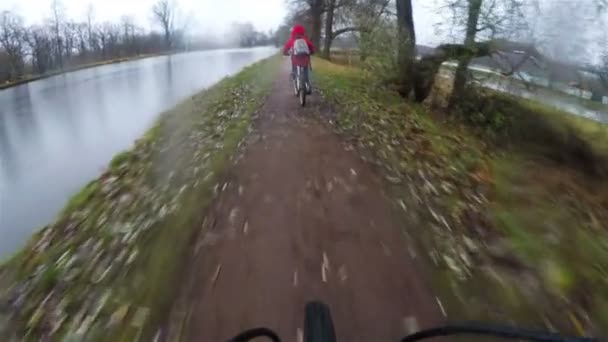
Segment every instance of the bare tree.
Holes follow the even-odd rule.
[[[164,35],[148,31],[136,25],[132,17],[124,16],[119,20],[95,23],[93,6],[89,5],[86,14],[86,18],[82,23],[71,20],[64,15],[64,8],[60,0],[53,0],[50,7],[51,11],[46,25],[24,26],[22,18],[8,11],[1,12],[0,23],[0,81],[4,82],[18,79],[30,71],[37,74],[41,74],[83,64],[97,60],[106,60],[118,57],[138,56],[142,53],[156,53],[167,51],[167,46],[173,49],[185,46],[186,38],[185,34],[190,18],[179,19],[177,6],[168,1],[158,1],[167,3],[164,11],[168,30]],[[253,37],[253,44],[268,43],[267,37],[255,31]]]
[[[605,34],[602,41],[599,44],[599,48],[601,52],[599,64],[599,70],[598,75],[604,87],[608,89],[608,35]]]
[[[107,21],[102,24],[98,26],[97,33],[100,39],[100,46],[102,57],[104,60],[113,58],[118,57],[120,53],[119,44],[120,33],[121,31],[119,26]]]
[[[103,25],[97,25],[95,30],[95,34],[99,41],[98,43],[101,56],[101,58],[105,60],[106,59],[110,57],[108,57],[107,46],[107,37],[106,32],[104,29]]]
[[[64,56],[68,64],[72,58],[77,47],[76,40],[77,42],[76,26],[78,25],[72,21],[68,21],[63,25],[62,29],[63,35],[62,33],[64,44],[63,43],[64,51]]]
[[[314,45],[318,47],[320,46],[321,36],[322,16],[325,11],[325,0],[306,0],[309,6],[309,13],[311,20],[311,39]]]
[[[28,43],[32,58],[32,66],[34,73],[43,74],[53,67],[53,43],[48,31],[44,27],[38,26],[34,26],[29,29],[28,39]]]
[[[136,25],[133,28],[134,41],[133,43],[135,51],[134,51],[137,56],[141,55],[146,47],[148,38],[152,34],[146,34],[145,29],[140,26]],[[148,53],[157,52],[161,49],[156,49],[148,44]]]
[[[465,49],[472,50],[475,48],[475,39],[478,32],[483,29],[478,26],[483,0],[466,0],[467,13],[466,30],[464,44]],[[465,54],[460,58],[458,60],[458,65],[456,69],[453,89],[449,105],[451,107],[455,104],[457,100],[461,98],[467,81],[468,73],[468,67],[473,57],[471,54]],[[451,6],[461,6],[460,2],[453,2]]]
[[[136,54],[137,49],[135,45],[136,45],[135,32],[135,26],[133,17],[129,16],[123,16],[121,19],[121,23],[123,31],[123,39],[122,39],[124,47],[125,53],[128,55]]]
[[[52,0],[51,7],[51,25],[54,36],[54,48],[55,58],[60,68],[63,68],[63,40],[61,34],[61,29],[63,24],[64,18],[64,10],[63,3],[59,0]]]
[[[413,10],[411,0],[397,0],[396,2],[398,37],[398,68],[400,87],[400,92],[402,96],[409,96],[413,86],[413,65],[416,55],[416,40],[413,17]]]
[[[165,47],[168,51],[172,49],[172,39],[174,32],[174,24],[176,7],[174,3],[170,0],[158,0],[152,9],[154,19],[155,19],[162,28],[164,32]]]
[[[360,12],[357,16],[357,31],[361,37],[360,41],[362,57],[374,57],[370,65],[376,72],[380,72],[385,81],[397,84],[399,93],[404,97],[408,97],[414,87],[414,66],[416,55],[416,36],[414,26],[414,14],[411,0],[396,0],[392,9],[388,1],[368,1],[364,3],[359,3]],[[374,67],[380,63],[380,68]],[[363,64],[368,66],[368,62]]]
[[[120,50],[119,46],[120,34],[121,31],[119,26],[110,22],[105,22],[102,26],[102,30],[104,37],[104,49],[106,57],[104,58],[115,58],[120,56]]]
[[[461,97],[469,77],[468,66],[472,59],[478,57],[499,55],[504,51],[524,51],[523,62],[532,57],[541,58],[540,54],[531,43],[518,43],[506,40],[502,38],[515,29],[520,30],[526,25],[521,10],[522,0],[449,0],[444,2],[451,13],[451,18],[445,21],[452,32],[456,32],[458,37],[464,41],[460,44],[442,44],[436,48],[436,53],[424,56],[414,63],[411,73],[406,72],[400,75],[401,82],[405,82],[401,89],[402,95],[409,96],[406,75],[411,76],[412,87],[416,101],[424,101],[429,94],[441,65],[445,60],[456,60],[458,65],[454,82],[454,89],[449,103],[453,106]],[[513,65],[510,72],[514,72],[520,65]],[[477,38],[483,39],[478,43]]]
[[[356,17],[364,15],[371,17],[379,17],[372,13],[382,13],[391,0],[290,0],[290,14],[284,26],[278,30],[281,36],[285,36],[284,32],[292,25],[296,23],[304,25],[308,30],[312,43],[322,51],[326,58],[330,57],[329,51],[334,40],[340,35],[351,32],[360,32],[371,28],[363,24],[363,22]],[[323,38],[323,45],[321,50],[321,39]]]
[[[324,41],[323,52],[326,58],[330,58],[330,50],[333,42],[338,36],[348,33],[366,34],[373,29],[374,25],[384,13],[391,0],[326,0],[325,16]]]
[[[323,50],[323,55],[328,59],[330,59],[330,49],[335,38],[342,34],[359,30],[359,27],[352,24],[352,17],[355,9],[358,5],[357,0],[325,0],[325,23],[323,33],[324,33]],[[341,26],[341,28],[335,30],[335,28]]]
[[[74,28],[74,36],[76,40],[75,45],[78,51],[79,56],[85,58],[88,53],[88,27],[87,23],[75,23]]]
[[[451,109],[462,98],[469,76],[468,67],[473,58],[494,55],[503,50],[523,50],[525,54],[524,61],[532,56],[541,57],[532,44],[511,42],[504,39],[505,33],[516,29],[520,31],[525,25],[524,16],[521,9],[524,4],[523,0],[447,0],[445,9],[449,9],[452,17],[447,21],[451,25],[450,29],[463,39],[463,44],[445,44],[438,46],[436,54],[424,57],[416,64],[414,72],[415,84],[415,97],[417,101],[423,101],[428,95],[440,66],[444,60],[456,60],[458,64],[455,72],[454,85],[449,104]],[[481,38],[483,42],[478,42],[476,38]]]
[[[16,79],[23,75],[24,69],[25,44],[26,40],[26,31],[23,25],[23,19],[8,11],[4,11],[1,15],[0,22],[0,44],[7,56],[9,67],[9,73],[8,78],[11,80]]]
[[[94,17],[94,9],[93,4],[89,4],[86,15],[87,35],[89,49],[92,51],[95,50],[99,50],[96,37],[95,32],[93,25]]]
[[[306,23],[307,28],[309,29],[311,42],[317,47],[320,46],[321,39],[322,23],[323,15],[326,11],[326,5],[325,0],[290,0],[292,15],[292,19],[297,19],[296,21],[302,24]]]
[[[326,12],[325,17],[325,34],[323,54],[324,54],[326,58],[330,59],[330,54],[331,44],[334,38],[333,33],[333,29],[335,13],[337,0],[326,0],[327,4]]]
[[[354,20],[352,26],[357,28],[356,37],[360,46],[360,55],[361,61],[365,61],[371,52],[369,48],[378,49],[376,34],[387,36],[385,32],[392,22],[396,11],[391,6],[393,1],[385,0],[366,0],[357,2],[357,6],[354,7],[352,16]],[[390,44],[397,46],[398,39]],[[340,29],[335,32],[339,33]],[[392,46],[389,51],[393,50]],[[388,36],[392,36],[389,32]]]

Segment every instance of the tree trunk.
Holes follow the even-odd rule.
[[[463,97],[465,91],[468,78],[468,68],[471,58],[469,57],[464,57],[459,60],[455,73],[452,93],[449,101],[448,108],[450,109],[454,108],[455,104]]]
[[[330,51],[333,39],[333,23],[334,19],[335,1],[337,0],[328,0],[328,5],[326,13],[325,24],[325,33],[324,48],[323,53],[325,57],[329,60],[331,58]]]
[[[56,54],[57,62],[59,66],[60,69],[63,69],[64,65],[63,61],[63,57],[62,53],[63,51],[63,47],[62,40],[59,38],[57,41]]]
[[[314,46],[318,49],[320,46],[320,41],[322,21],[323,7],[323,0],[312,0],[311,5],[310,11],[311,17],[311,39]]]
[[[398,68],[400,88],[399,92],[403,97],[408,97],[413,87],[413,65],[416,52],[415,53],[416,40],[414,26],[412,6],[411,0],[396,0],[398,31]]]
[[[463,97],[468,79],[468,67],[473,57],[469,52],[460,58],[458,64],[455,75],[452,93],[448,105],[448,109],[453,109],[456,103]],[[466,32],[464,46],[472,52],[476,49],[475,43],[478,21],[483,0],[468,0],[468,12]]]

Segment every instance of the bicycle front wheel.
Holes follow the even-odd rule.
[[[336,337],[333,322],[329,308],[326,304],[319,302],[309,302],[306,306],[305,311],[304,334],[304,342],[336,342]]]

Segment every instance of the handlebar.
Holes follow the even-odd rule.
[[[265,337],[269,338],[273,342],[281,342],[281,341],[277,334],[271,330],[266,328],[256,328],[254,329],[248,330],[240,334],[228,341],[229,342],[245,342],[253,340],[255,338],[261,337]]]
[[[497,337],[511,339],[521,339],[538,342],[589,342],[600,341],[599,339],[586,337],[573,337],[563,336],[559,334],[516,328],[512,327],[473,322],[455,325],[451,325],[420,331],[411,335],[407,336],[400,341],[403,342],[412,342],[434,337],[453,335],[471,334]]]
[[[600,338],[584,337],[578,337],[564,336],[554,333],[530,330],[511,327],[480,323],[471,322],[455,325],[451,325],[423,330],[405,337],[399,342],[413,342],[435,337],[455,335],[479,335],[497,337],[501,338],[525,340],[537,342],[599,342]],[[247,342],[260,337],[267,337],[273,342],[281,342],[280,338],[272,330],[265,328],[257,328],[243,332],[227,342]]]

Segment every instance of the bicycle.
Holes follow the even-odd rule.
[[[600,338],[586,337],[575,337],[563,336],[559,334],[483,323],[473,322],[458,324],[452,324],[420,331],[401,338],[401,342],[413,342],[435,337],[469,334],[483,336],[490,336],[509,339],[525,340],[539,342],[599,342]],[[334,326],[329,307],[325,303],[314,301],[307,303],[305,309],[304,332],[304,342],[337,342]],[[243,332],[227,342],[246,342],[261,337],[267,337],[273,342],[282,342],[277,334],[271,330],[266,328],[257,328]]]
[[[311,94],[311,88],[309,79],[309,75],[310,67],[306,66],[296,65],[296,72],[293,78],[294,93],[299,99],[299,103],[303,108],[306,104],[306,96]]]
[[[283,54],[287,56],[291,55],[291,61],[295,69],[292,69],[292,79],[295,96],[299,98],[299,103],[303,108],[306,104],[306,96],[312,93],[309,76],[311,67],[310,57],[311,53],[304,39],[299,39],[294,42],[294,46],[288,51]]]

